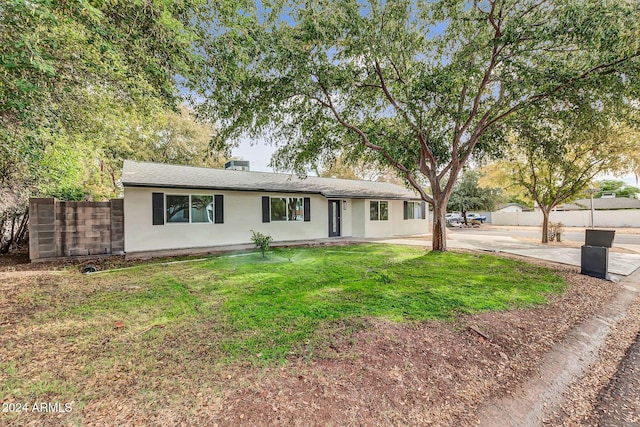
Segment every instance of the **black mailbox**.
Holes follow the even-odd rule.
[[[590,246],[597,246],[611,248],[613,240],[614,240],[615,230],[605,230],[587,229],[585,236],[585,245]]]
[[[609,249],[612,245],[614,238],[615,230],[603,230],[587,229],[585,235],[585,244],[581,248],[581,274],[604,279],[608,279],[608,263]]]

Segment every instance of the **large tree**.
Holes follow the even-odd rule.
[[[618,197],[628,197],[635,198],[637,194],[640,194],[640,188],[627,184],[621,180],[612,180],[609,179],[605,180],[601,180],[596,183],[599,191],[593,196],[597,198],[601,198],[603,193],[611,193]],[[640,143],[634,146],[638,150],[640,150]],[[634,147],[631,144],[630,147]],[[633,169],[633,166],[630,167]]]
[[[497,189],[484,187],[479,185],[479,181],[481,174],[475,170],[467,170],[462,173],[461,177],[455,185],[448,203],[448,210],[461,212],[464,224],[468,224],[467,217],[467,212],[474,210],[494,210],[498,194]]]
[[[280,0],[256,2],[239,0],[220,5],[204,25],[217,27],[201,49],[207,56],[210,74],[193,85],[204,100],[200,113],[213,118],[222,126],[221,141],[231,141],[247,131],[250,136],[268,136],[281,146],[272,160],[275,166],[302,172],[332,151],[374,152],[380,162],[396,167],[406,182],[434,207],[433,250],[446,250],[445,229],[445,208],[459,172],[474,154],[492,150],[501,143],[502,124],[515,112],[549,98],[563,98],[575,92],[622,98],[631,85],[639,84],[640,12],[635,1],[513,0],[436,0],[432,1]],[[424,190],[428,181],[432,194]]]
[[[119,113],[118,120],[125,123],[132,111],[145,116],[159,107],[177,109],[180,97],[177,81],[178,76],[190,77],[197,72],[199,61],[192,44],[197,37],[196,28],[191,26],[193,17],[205,0],[112,1],[82,0],[8,0],[0,3],[0,163],[0,181],[11,188],[14,182],[30,186],[42,176],[39,166],[45,152],[53,147],[60,138],[69,140],[70,135],[84,134],[87,139],[93,135],[94,127],[88,126],[87,118],[97,124],[105,114],[105,121]]]
[[[523,189],[528,197],[534,200],[543,215],[541,243],[547,243],[550,212],[559,204],[571,201],[579,196],[590,186],[597,175],[607,172],[619,173],[628,171],[634,166],[627,153],[640,152],[640,145],[630,142],[628,128],[612,122],[609,114],[596,110],[572,111],[555,106],[556,108],[548,107],[546,112],[540,111],[535,114],[536,120],[526,117],[520,122],[515,121],[513,130],[508,139],[511,145],[505,150],[504,158],[496,165],[503,170],[510,184]]]
[[[192,47],[199,29],[192,27],[193,19],[206,0],[167,0],[141,1],[119,0],[5,0],[0,3],[0,199],[0,251],[7,250],[11,225],[25,216],[28,196],[58,196],[76,198],[93,189],[85,185],[104,159],[109,156],[127,135],[142,127],[149,130],[151,118],[166,117],[168,111],[177,110],[181,98],[177,78],[190,78],[198,71],[199,57]],[[98,189],[95,195],[108,196],[114,192]]]

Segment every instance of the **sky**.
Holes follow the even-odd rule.
[[[250,171],[267,172],[274,172],[273,168],[268,166],[272,156],[276,149],[276,147],[268,144],[263,140],[259,140],[253,145],[251,145],[251,140],[247,138],[243,138],[237,148],[233,148],[231,153],[233,157],[250,162]]]

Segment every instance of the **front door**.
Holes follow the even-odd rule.
[[[329,200],[329,237],[337,237],[341,236],[341,215],[340,200]]]

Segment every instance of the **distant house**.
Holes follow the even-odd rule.
[[[524,212],[531,211],[531,209],[527,207],[517,203],[507,203],[505,204],[499,205],[495,212]]]
[[[623,197],[605,197],[601,198],[593,198],[593,205],[595,210],[609,210],[632,209],[640,209],[640,200]],[[591,199],[579,199],[571,203],[560,205],[555,209],[559,211],[567,211],[591,209]]]
[[[291,241],[345,236],[360,237],[386,237],[423,234],[429,231],[425,204],[416,193],[401,186],[388,183],[314,177],[300,178],[295,175],[247,171],[249,165],[234,163],[230,169],[215,169],[129,161],[125,161],[123,169],[125,253],[130,253],[163,250],[201,248],[233,244],[250,243],[251,230],[270,234],[275,241]]]

